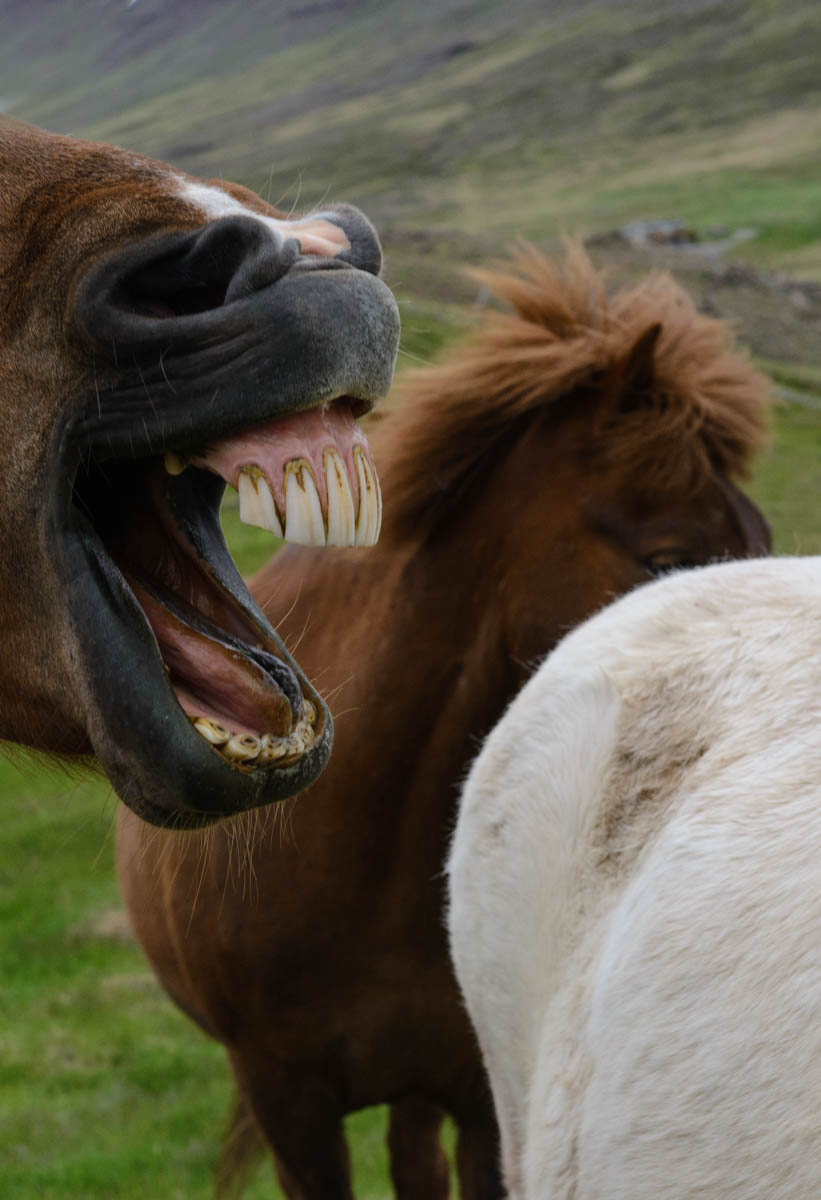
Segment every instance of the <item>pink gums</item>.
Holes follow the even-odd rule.
[[[285,467],[293,460],[305,460],[312,468],[324,517],[328,517],[328,498],[324,456],[329,449],[336,450],[344,463],[354,502],[354,510],[358,511],[359,487],[354,455],[355,448],[364,454],[375,473],[367,440],[348,407],[338,404],[326,409],[315,408],[271,421],[221,441],[204,455],[191,457],[190,464],[213,471],[236,488],[242,467],[257,467],[262,471],[273,494],[280,514],[285,514]]]

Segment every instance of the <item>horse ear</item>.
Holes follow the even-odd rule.
[[[661,323],[656,322],[648,327],[638,338],[618,367],[617,372],[617,385],[619,396],[619,408],[625,413],[637,410],[649,401],[653,393],[655,375],[654,368],[654,356],[656,345],[662,329]]]

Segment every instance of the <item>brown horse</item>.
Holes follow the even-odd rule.
[[[316,778],[328,756],[332,734],[329,714],[246,590],[225,548],[216,516],[224,475],[234,484],[243,468],[261,496],[260,478],[273,473],[273,493],[295,540],[317,540],[334,504],[316,455],[329,440],[353,505],[363,477],[377,495],[368,454],[352,420],[388,390],[398,337],[396,306],[378,275],[382,255],[373,230],[359,212],[344,206],[291,222],[240,186],[204,184],[165,165],[112,147],[59,137],[2,117],[0,128],[0,385],[4,466],[0,479],[0,570],[6,650],[0,675],[0,738],[62,756],[96,756],[122,798],[143,817],[158,824],[193,825],[292,794]],[[283,495],[283,470],[302,482],[315,480],[313,506]],[[353,539],[377,524],[378,503],[362,497]],[[215,718],[236,737],[214,734]],[[246,501],[246,517],[260,519]]]
[[[352,1196],[341,1116],[360,1107],[392,1101],[392,1172],[398,1195],[428,1200],[448,1194],[448,1172],[437,1138],[443,1108],[458,1121],[461,1194],[468,1200],[500,1195],[495,1126],[481,1060],[451,971],[443,919],[443,864],[460,782],[480,736],[489,730],[538,662],[569,628],[619,594],[671,567],[766,552],[769,532],[758,512],[732,485],[762,441],[768,386],[743,357],[728,348],[726,328],[697,312],[674,282],[659,276],[610,299],[582,250],[571,247],[560,271],[535,254],[519,256],[519,274],[485,278],[515,311],[489,314],[474,340],[407,384],[404,404],[377,422],[373,436],[387,501],[381,544],[367,555],[287,549],[258,575],[252,589],[293,640],[339,712],[335,753],[329,769],[280,829],[271,818],[214,829],[206,840],[146,834],[131,814],[122,813],[118,858],[124,894],[139,939],[168,993],[202,1028],[225,1044],[241,1094],[273,1151],[288,1196],[328,1200]]]

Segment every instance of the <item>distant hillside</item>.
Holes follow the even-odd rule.
[[[821,278],[821,4],[772,0],[433,0],[290,0],[185,0],[0,0],[0,107],[51,128],[114,141],[171,160],[199,174],[236,176],[284,203],[318,201],[326,192],[360,201],[384,227],[464,232],[493,240],[516,233],[543,238],[564,227],[586,232],[607,229],[636,216],[678,216],[700,229],[719,222],[755,226],[759,236],[738,253],[784,264]]]

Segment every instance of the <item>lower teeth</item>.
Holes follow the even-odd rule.
[[[192,718],[193,726],[200,736],[231,763],[250,764],[266,767],[285,760],[291,761],[302,756],[316,741],[315,723],[317,716],[316,708],[309,700],[303,700],[300,720],[285,738],[265,733],[261,738],[249,733],[232,733],[218,722],[206,717]]]
[[[252,761],[258,757],[260,749],[260,739],[251,734],[234,734],[230,739],[227,744],[220,748],[222,755],[231,761],[240,762],[247,762]]]
[[[230,732],[217,722],[209,718],[200,717],[193,720],[194,727],[200,735],[211,744],[217,747],[223,746],[230,740],[231,736]]]
[[[266,735],[262,740],[262,747],[257,761],[259,766],[267,766],[279,761],[287,752],[285,744],[286,739],[274,737],[270,735]]]

